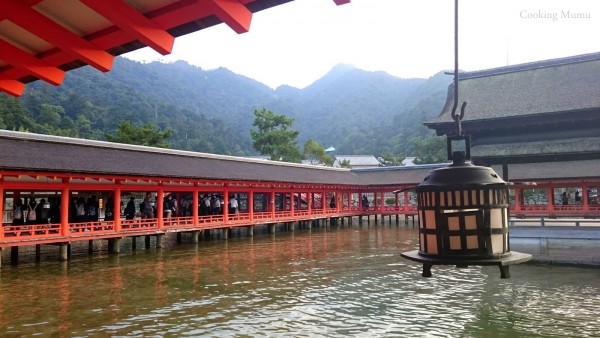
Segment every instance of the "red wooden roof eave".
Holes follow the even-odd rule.
[[[55,85],[61,84],[64,77],[64,72],[90,63],[101,71],[108,71],[112,65],[113,57],[148,45],[163,54],[170,54],[172,46],[172,38],[224,22],[239,34],[249,30],[252,13],[288,2],[293,0],[243,0],[239,1],[221,0],[205,0],[201,1],[183,0],[145,14],[139,12],[117,0],[109,0],[101,2],[82,0],[86,5],[113,22],[116,25],[80,38],[32,8],[41,0],[29,0],[21,3],[10,1],[0,3],[0,12],[12,14],[12,20],[37,35],[39,34],[61,46],[28,58],[13,58],[13,63],[8,62],[7,66],[0,68],[0,90],[15,96],[20,96],[24,90],[24,84],[41,78]],[[338,5],[349,3],[349,0],[333,0]],[[112,11],[113,6],[122,6],[122,11]],[[0,14],[0,20],[5,19],[7,14]],[[9,45],[10,50],[16,51],[19,49]]]
[[[276,181],[236,180],[199,178],[177,177],[153,176],[113,175],[101,173],[87,173],[71,172],[49,171],[25,171],[17,169],[7,170],[0,169],[0,182],[2,182],[4,177],[14,177],[25,176],[39,178],[47,177],[52,179],[85,180],[99,181],[103,180],[110,181],[106,183],[98,183],[98,185],[108,188],[113,184],[118,184],[125,181],[138,182],[147,182],[149,187],[157,187],[157,183],[161,186],[168,188],[179,190],[185,190],[191,183],[194,188],[198,188],[213,189],[212,184],[217,189],[238,190],[251,189],[255,190],[260,188],[280,190],[288,188],[297,189],[304,189],[309,191],[334,190],[363,190],[368,188],[359,185],[351,184],[308,183],[306,182],[282,182]],[[139,187],[145,185],[130,184],[125,183],[118,186],[123,187]],[[68,185],[72,184],[68,182],[53,182],[56,186]],[[18,185],[20,182],[12,181],[4,181],[10,186]],[[32,184],[36,184],[36,181],[27,181],[28,187]],[[82,183],[75,183],[74,186],[81,187]],[[45,181],[44,188],[48,185]],[[181,186],[175,184],[180,182]],[[161,185],[167,183],[170,185]]]

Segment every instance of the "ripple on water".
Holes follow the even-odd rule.
[[[417,242],[414,230],[394,227],[377,228],[314,229],[310,232],[282,233],[275,237],[233,238],[226,242],[207,242],[197,246],[185,246],[121,257],[117,260],[107,259],[72,261],[66,266],[49,264],[19,269],[3,269],[0,278],[0,336],[27,336],[39,334],[50,336],[185,336],[236,337],[278,336],[291,337],[382,337],[399,336],[422,337],[469,337],[562,336],[597,337],[600,331],[599,300],[600,274],[599,270],[529,265],[511,267],[512,279],[500,280],[497,267],[471,267],[464,269],[435,266],[431,278],[421,278],[421,266],[400,258],[399,253],[413,249]]]

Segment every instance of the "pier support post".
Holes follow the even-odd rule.
[[[195,244],[199,243],[200,231],[194,231],[192,234],[192,240],[194,244]]]
[[[38,262],[41,260],[41,246],[40,244],[36,244],[35,249],[35,261]]]
[[[176,242],[177,244],[181,244],[182,242],[182,234],[181,232],[177,232],[176,235]]]
[[[111,238],[113,239],[109,239],[109,249],[110,253],[115,254],[117,254],[121,252],[121,248],[122,238]]]
[[[248,235],[249,237],[253,237],[254,235],[254,226],[249,226],[247,227]]]
[[[0,269],[2,265],[2,258],[3,248],[0,247]]]
[[[91,254],[93,253],[93,240],[89,240],[88,243],[88,253]]]
[[[133,236],[132,239],[131,248],[132,246],[132,251],[136,251],[137,247],[137,236]]]
[[[59,246],[59,261],[67,261],[68,259],[68,243],[60,243]]]
[[[164,235],[162,234],[158,234],[156,237],[156,248],[163,248],[164,246],[163,242],[164,240]]]
[[[271,234],[275,234],[275,232],[276,224],[274,223],[270,223],[268,227],[269,227],[269,233]]]
[[[15,265],[18,264],[18,259],[19,247],[17,246],[12,246],[11,249],[10,259],[11,261],[11,265]]]
[[[222,236],[224,240],[228,240],[229,236],[229,228],[223,228],[222,231]]]
[[[145,249],[149,249],[150,247],[150,245],[151,239],[149,235],[146,235],[145,238]]]
[[[374,216],[374,221],[375,227],[377,225],[378,221],[378,216],[376,213]]]

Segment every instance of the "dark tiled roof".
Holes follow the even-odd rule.
[[[308,184],[325,184],[367,186],[389,186],[410,185],[420,183],[429,171],[448,165],[443,164],[371,168],[350,170],[348,169],[296,164],[192,152],[112,143],[0,130],[0,170],[42,171],[46,172],[158,177],[230,180]],[[590,161],[548,163],[542,166],[534,164],[519,164],[511,165],[509,170],[511,179],[527,180],[536,179],[599,177],[600,160]],[[497,172],[501,173],[501,168],[494,168]]]
[[[584,137],[580,138],[561,139],[529,142],[520,142],[500,144],[478,145],[471,148],[471,157],[481,159],[488,163],[493,163],[495,159],[511,162],[509,158],[515,159],[520,158],[532,162],[540,162],[535,160],[537,158],[543,158],[552,160],[554,157],[566,159],[570,158],[597,158],[600,154],[600,137]]]
[[[564,58],[556,59],[460,74],[458,107],[466,100],[467,104],[463,121],[488,120],[572,111],[576,111],[600,108],[600,53],[596,53]],[[451,115],[454,99],[452,84],[449,88],[448,98],[445,106],[439,116],[425,125],[452,122]]]
[[[0,131],[0,169],[98,174],[125,175],[161,177],[214,179],[263,181],[299,183],[344,184],[358,184],[358,178],[347,169],[310,166],[304,165],[193,152],[121,144],[8,131]]]
[[[600,178],[600,173],[597,168],[600,168],[600,160],[584,160],[582,161],[570,161],[552,162],[544,163],[543,165],[527,163],[519,164],[511,164],[508,166],[509,180],[526,180],[535,182],[535,180],[566,179],[577,179],[593,177]],[[502,174],[502,167],[498,164],[491,167],[498,173]]]

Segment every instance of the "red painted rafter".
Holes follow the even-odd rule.
[[[238,0],[198,0],[198,2],[211,10],[219,19],[225,23],[237,33],[239,34],[244,33],[249,31],[252,17],[252,12],[243,4]]]
[[[1,16],[19,26],[61,49],[66,53],[71,55],[77,59],[80,59],[100,70],[105,72],[110,70],[114,57],[91,43],[83,39],[37,11],[17,0],[4,0],[0,2],[0,8]]]
[[[3,78],[0,77],[0,90],[5,92],[10,95],[16,96],[20,96],[23,92],[25,87],[25,84],[19,81],[11,79],[7,79]]]
[[[167,30],[183,24],[204,18],[213,14],[207,8],[202,6],[194,0],[183,0],[147,14],[150,19],[158,26],[162,29]],[[86,37],[86,39],[103,50],[107,50],[122,45],[131,41],[131,36],[125,32],[114,26]],[[14,96],[20,96],[25,88],[24,84],[16,80],[30,74],[18,68],[12,67],[0,73],[0,90]],[[73,57],[64,51],[56,49],[45,53],[42,59],[47,63],[55,66],[59,66],[73,61]],[[0,20],[4,19],[3,14],[5,13],[0,12]],[[36,0],[28,0],[32,3]]]
[[[213,14],[210,8],[205,7],[204,0],[181,0],[146,14],[147,18],[161,29],[166,30],[191,22],[205,18]],[[113,27],[97,32],[85,37],[83,41],[87,41],[102,50],[107,50],[131,42],[131,35],[114,26]],[[9,67],[0,72],[0,91],[4,91],[11,95],[20,96],[26,86],[17,79],[31,75],[27,71],[14,67]],[[48,65],[57,67],[73,61],[73,55],[64,50],[55,49],[44,53],[38,56]],[[234,14],[228,24],[227,17],[217,17],[231,26],[238,22],[239,28],[243,32],[247,31],[238,15],[236,22],[235,11],[230,11],[228,15]],[[9,1],[12,3],[19,2],[14,0],[1,0],[0,5],[0,21],[7,18],[6,7]],[[22,0],[21,5],[31,11],[35,11],[26,6],[33,6],[42,0]],[[218,1],[222,6],[221,11],[228,13],[225,9],[235,8],[236,4],[222,5],[228,1]],[[349,0],[333,0],[337,5],[349,2]],[[249,0],[242,0],[238,3],[245,8],[242,3],[253,2]],[[251,12],[245,26],[249,27]],[[244,8],[238,7],[239,12],[243,12]],[[216,5],[212,1],[212,8]]]
[[[54,85],[60,85],[64,78],[65,72],[56,67],[50,66],[45,62],[30,54],[12,45],[1,39],[0,40],[0,59],[37,77]]]
[[[121,0],[105,0],[101,1],[91,0],[80,0],[81,2],[112,22],[123,31],[128,33],[141,42],[152,48],[163,55],[171,54],[174,42],[174,37],[156,25],[141,13],[126,3]]]

